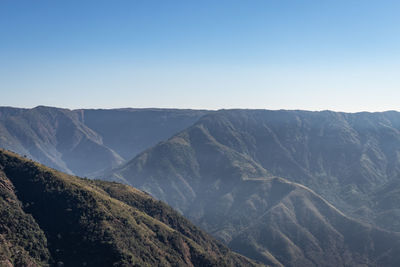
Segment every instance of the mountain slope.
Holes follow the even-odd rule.
[[[223,179],[234,176],[262,176],[266,174],[285,178],[306,185],[347,213],[363,218],[360,208],[370,208],[365,206],[370,194],[382,186],[400,177],[400,114],[396,112],[372,113],[357,113],[353,114],[328,112],[245,110],[229,110],[217,112],[204,116],[193,126],[163,143],[140,155],[114,172],[113,177],[130,180],[141,187],[141,181],[149,181],[157,176],[156,182],[167,180],[166,176],[181,177],[175,186],[182,195],[189,196],[194,189],[186,185],[195,186],[190,180],[202,181],[206,179]],[[143,185],[146,190],[160,190]],[[224,162],[217,162],[222,156],[226,158]],[[154,192],[158,197],[162,197],[160,192]],[[161,172],[169,171],[162,177]],[[184,157],[178,153],[185,153]],[[169,154],[163,158],[159,156]]]
[[[61,109],[46,107],[38,107],[33,109],[19,110],[13,113],[5,113],[3,108],[0,118],[2,142],[0,147],[10,149],[50,166],[69,173],[79,173],[83,175],[87,175],[102,169],[107,166],[111,167],[123,162],[122,158],[109,148],[103,145],[101,136],[96,133],[84,125],[81,118],[78,114],[66,109]],[[88,155],[93,155],[93,157],[88,157]]]
[[[110,109],[106,110],[102,109],[91,109],[81,110],[85,125],[87,126],[102,136],[103,143],[114,150],[124,159],[129,160],[144,150],[170,137],[180,131],[190,126],[209,111],[199,110],[169,109],[136,109],[128,108],[126,109]]]
[[[326,215],[325,210],[330,208],[323,197],[347,213],[373,222],[377,222],[364,214],[376,212],[370,200],[371,195],[387,183],[399,178],[400,168],[400,116],[397,112],[352,114],[328,112],[241,110],[227,110],[205,115],[195,124],[184,131],[144,152],[103,178],[125,181],[167,202],[204,229],[221,239],[237,250],[270,264],[284,264],[290,266],[318,266],[326,260],[337,266],[364,264],[389,266],[399,263],[389,247],[381,244],[391,244],[397,252],[398,235],[391,239],[391,234],[349,219],[333,207]],[[297,200],[308,204],[303,208],[284,208],[293,204],[294,193],[288,193],[286,186],[276,186],[272,189],[259,192],[259,188],[270,188],[271,179],[277,176],[309,186],[321,197],[298,185],[294,186],[301,197]],[[355,246],[350,243],[355,239],[363,240],[376,249]],[[310,234],[317,227],[323,229],[328,236]],[[313,244],[308,252],[301,249],[303,242]],[[258,224],[252,224],[264,212],[266,217]],[[298,220],[306,221],[310,213],[314,219],[302,224]],[[275,193],[277,201],[273,206],[270,199]],[[246,236],[253,237],[249,242],[244,242]],[[359,211],[363,207],[368,211],[363,214]],[[269,229],[268,222],[277,226]],[[355,237],[350,229],[357,229]],[[292,229],[289,235],[284,228]],[[248,228],[243,236],[238,234]],[[371,236],[370,239],[363,239],[364,235]],[[268,244],[278,244],[276,249]],[[349,256],[339,256],[339,251]],[[312,257],[307,253],[316,253]],[[302,232],[303,237],[297,237]]]
[[[68,173],[91,177],[103,170],[111,169],[134,156],[140,151],[174,134],[195,122],[206,111],[182,110],[145,109],[88,110],[72,110],[40,106],[32,109],[23,109],[0,107],[0,147],[25,155],[46,165]]]
[[[82,179],[61,173],[20,157],[10,152],[0,150],[0,182],[1,204],[0,209],[3,215],[7,211],[11,216],[1,216],[0,235],[2,244],[9,244],[0,250],[0,261],[6,264],[17,264],[22,261],[24,266],[46,266],[47,264],[63,266],[255,266],[252,261],[231,252],[225,247],[201,231],[164,204],[152,199],[149,195],[130,187],[112,183]],[[19,247],[23,250],[20,254],[14,251]]]
[[[30,214],[25,213],[22,206],[15,193],[15,189],[12,184],[7,178],[0,174],[0,266],[30,266],[41,265],[45,266],[49,260],[50,254],[47,245],[47,240],[43,232]]]
[[[301,185],[291,183],[281,179],[272,179],[270,182],[254,185],[252,196],[232,213],[243,216],[231,216],[230,222],[234,218],[241,218],[242,223],[248,217],[245,228],[239,230],[229,242],[229,246],[236,251],[255,259],[263,261],[265,255],[272,255],[285,266],[396,266],[400,264],[400,234],[382,230],[359,222],[347,217],[315,193]],[[279,198],[270,198],[271,194]]]

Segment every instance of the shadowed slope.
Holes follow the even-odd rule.
[[[24,212],[23,207],[19,201],[15,193],[15,189],[7,177],[0,172],[0,266],[30,266],[41,265],[46,266],[49,260],[50,256],[47,245],[47,241],[45,235],[32,216]]]

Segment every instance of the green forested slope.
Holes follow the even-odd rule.
[[[57,265],[72,266],[251,266],[256,264],[244,257],[234,253],[197,228],[167,206],[153,199],[148,195],[130,187],[107,182],[97,182],[68,175],[43,166],[9,152],[0,150],[1,186],[1,213],[9,216],[1,216],[0,233],[2,247],[0,256],[2,261],[18,266],[19,262],[33,266]]]

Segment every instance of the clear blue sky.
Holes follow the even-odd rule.
[[[371,0],[318,0],[312,1],[290,0],[183,0],[179,1],[167,0],[94,1],[84,0],[43,1],[39,0],[0,0],[0,105],[27,107],[46,105],[72,108],[89,107],[167,107],[190,108],[249,108],[360,111],[400,110],[400,1]]]

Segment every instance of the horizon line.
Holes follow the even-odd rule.
[[[352,111],[348,111],[329,109],[314,109],[292,108],[282,108],[278,109],[264,108],[235,107],[231,107],[213,108],[206,108],[184,107],[155,107],[153,106],[143,107],[84,107],[74,108],[70,107],[66,107],[43,105],[38,104],[32,107],[27,107],[4,105],[0,105],[0,108],[4,108],[25,109],[30,110],[43,107],[45,108],[64,109],[72,111],[81,110],[182,110],[205,111],[212,111],[235,110],[254,110],[277,111],[296,111],[319,112],[325,112],[346,113],[350,114],[363,113],[377,113],[396,112],[400,112],[400,110],[390,109],[386,110],[370,111],[366,110]]]

